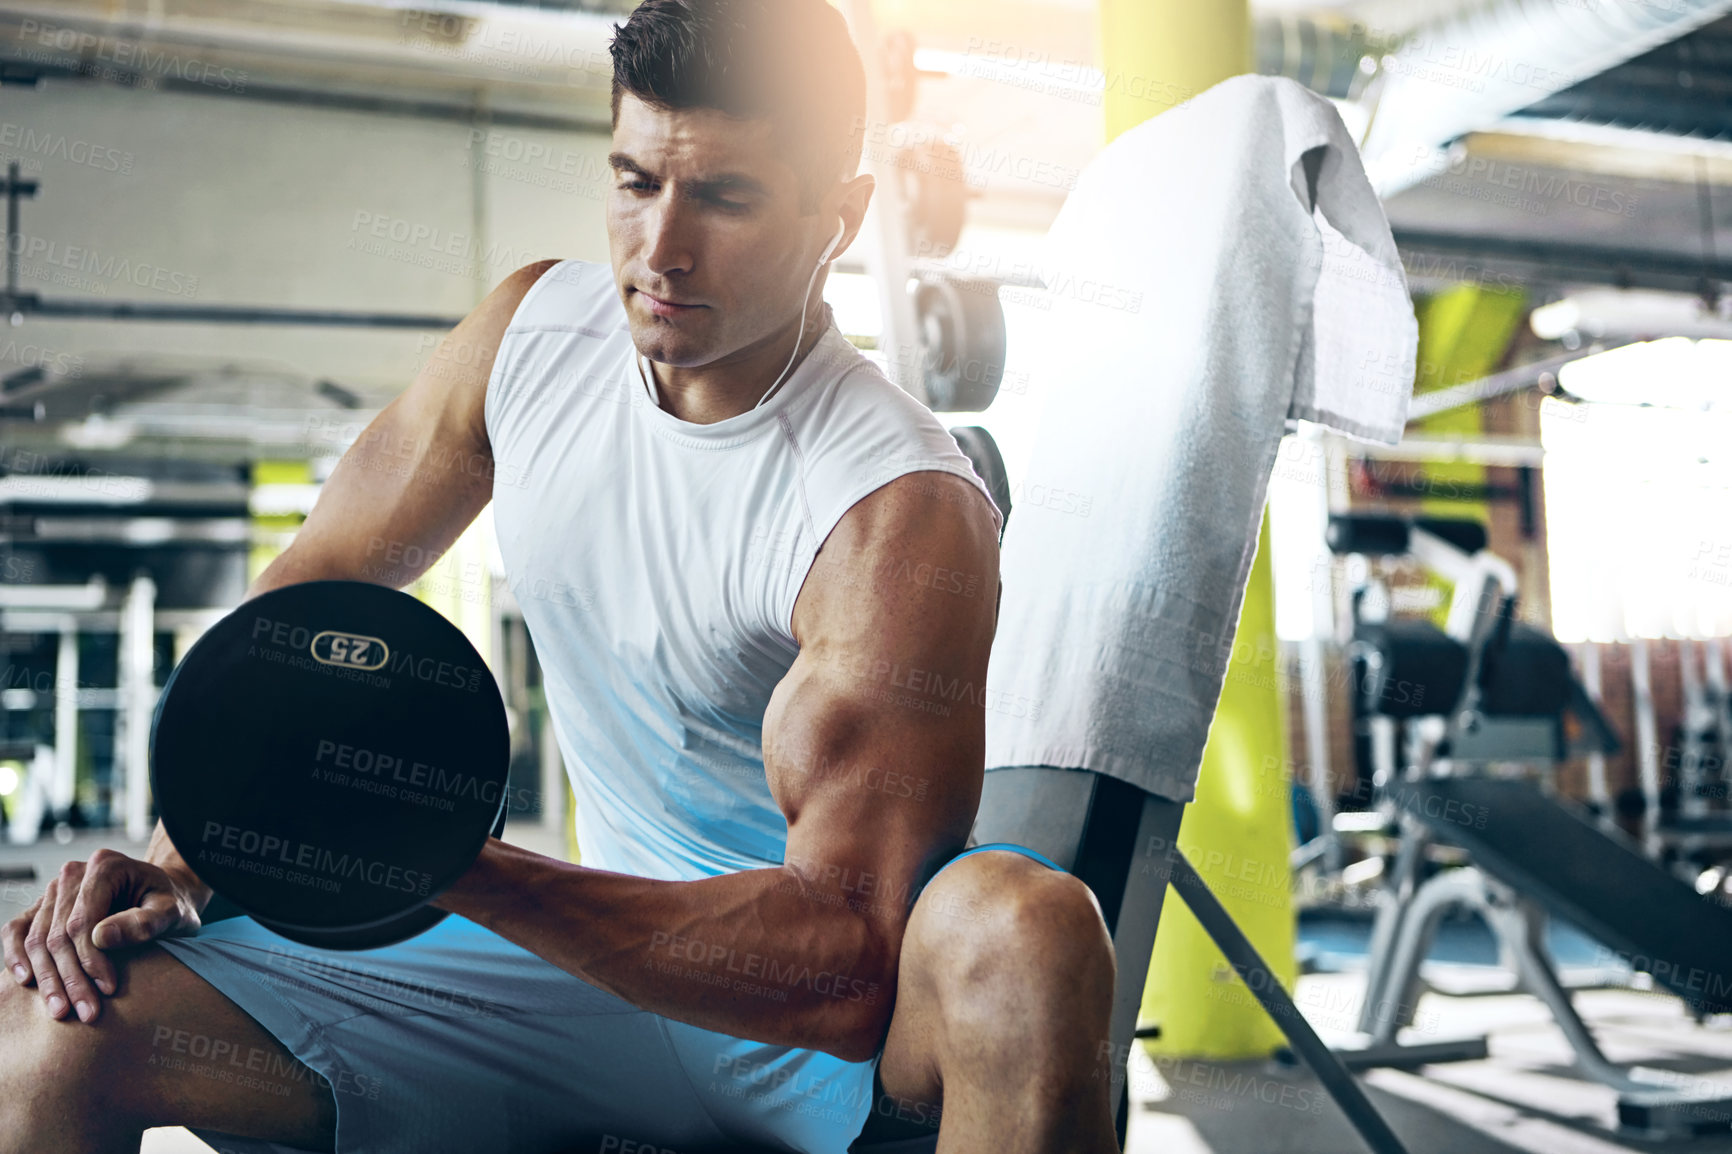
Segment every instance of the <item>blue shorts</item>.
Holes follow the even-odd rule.
[[[764,1044],[697,1027],[642,1010],[464,918],[452,915],[415,939],[377,950],[351,953],[300,946],[241,916],[213,923],[194,937],[163,940],[158,944],[240,1007],[329,1085],[337,1107],[337,1154],[475,1154],[565,1154],[577,1151],[692,1151],[732,1144],[813,1154],[845,1154],[871,1114],[878,1056],[852,1064],[824,1052]],[[230,1054],[199,1076],[221,1078],[243,1092],[286,1094],[294,1071],[262,1068],[263,1054]],[[291,1147],[197,1130],[221,1154],[287,1152]],[[1043,854],[1012,843],[991,843],[966,850],[945,864],[987,849],[1012,849],[1058,870]],[[178,1060],[200,1063],[196,1050]]]

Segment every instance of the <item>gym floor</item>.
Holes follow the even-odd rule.
[[[1415,1016],[1427,1039],[1487,1034],[1491,1056],[1488,1060],[1430,1066],[1419,1072],[1376,1070],[1364,1076],[1372,1099],[1415,1154],[1595,1154],[1663,1150],[1668,1154],[1732,1154],[1732,1139],[1724,1135],[1659,1146],[1614,1134],[1615,1093],[1574,1073],[1569,1050],[1550,1017],[1534,998],[1498,994],[1451,997],[1428,993]],[[1308,1072],[1272,1062],[1222,1063],[1137,1059],[1131,1082],[1133,1105],[1126,1154],[1204,1154],[1255,1149],[1261,1154],[1334,1154],[1361,1149],[1356,1138]],[[1732,1021],[1695,1026],[1674,998],[1628,989],[1592,989],[1577,993],[1577,1004],[1611,1059],[1732,1086]],[[1295,999],[1325,1038],[1349,1028],[1362,983],[1358,973],[1312,973],[1301,978]],[[64,845],[48,839],[32,847],[0,846],[0,872],[27,864],[46,878],[66,860],[85,859],[101,845],[130,848],[113,836],[84,835]],[[148,1134],[142,1154],[209,1154],[209,1148],[184,1130],[165,1129]],[[505,840],[542,852],[560,853],[559,838],[535,823],[512,823]],[[32,901],[40,882],[0,881],[0,919],[9,918]],[[1487,967],[1461,965],[1439,972],[1439,985],[1454,989],[1485,988]]]

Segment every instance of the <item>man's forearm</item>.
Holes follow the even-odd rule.
[[[157,866],[177,879],[196,909],[202,912],[212,896],[212,890],[198,878],[170,840],[160,819],[156,825],[143,860]]]
[[[770,1043],[824,1050],[849,1060],[867,1060],[876,1051],[891,1010],[903,912],[881,906],[863,913],[790,867],[744,871],[695,881],[664,881],[587,869],[491,840],[472,870],[433,904],[469,918],[558,966],[650,1012],[713,1030]]]

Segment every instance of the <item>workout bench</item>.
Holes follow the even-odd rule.
[[[1176,844],[1185,803],[1172,801],[1120,779],[1093,771],[1042,766],[996,767],[987,772],[971,842],[1014,842],[1038,851],[1088,884],[1099,902],[1114,944],[1117,972],[1110,1032],[1118,1136],[1122,1149],[1128,1123],[1127,1064],[1137,1037],[1137,1018],[1167,887],[1170,883],[1288,1039],[1295,1053],[1311,1067],[1372,1150],[1380,1154],[1400,1154],[1402,1145],[1335,1054],[1318,1037],[1267,966]],[[990,491],[1009,494],[1003,459],[984,429],[952,430]],[[935,1150],[936,1135],[924,1145],[897,1145],[896,1151]]]

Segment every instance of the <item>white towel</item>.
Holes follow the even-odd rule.
[[[1384,444],[1400,441],[1413,379],[1418,330],[1395,244],[1351,138],[1330,102],[1286,78],[1235,77],[1119,136],[1084,168],[1044,242],[1045,300],[1027,315],[1036,347],[1057,349],[1033,367],[1048,402],[1003,541],[1003,600],[988,680],[987,767],[1043,765],[1099,771],[1177,801],[1189,801],[1230,655],[1273,460],[1290,419],[1301,418]],[[1321,147],[1314,212],[1302,158]]]

